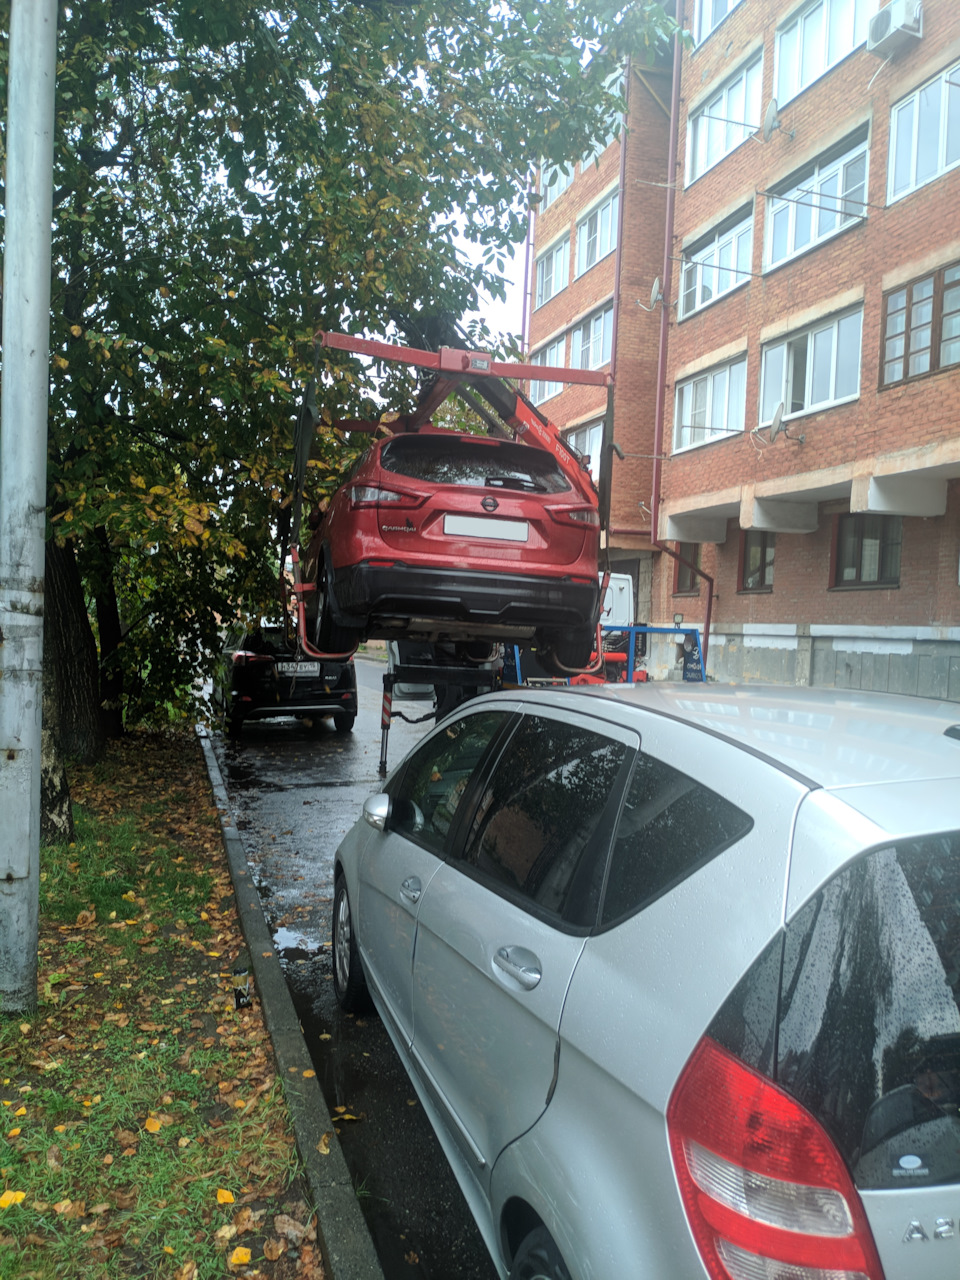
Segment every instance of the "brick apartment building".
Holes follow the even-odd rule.
[[[677,617],[709,629],[708,672],[714,676],[895,690],[960,700],[960,6],[949,0],[894,0],[885,16],[872,0],[680,0],[678,17],[695,38],[680,54],[672,85],[663,93],[664,72],[649,76],[651,96],[642,98],[630,73],[629,130],[537,215],[535,246],[538,287],[545,255],[569,228],[571,246],[597,203],[619,191],[620,247],[602,273],[620,308],[613,367],[617,384],[613,436],[627,456],[614,464],[611,556],[622,565],[632,552],[640,620],[669,626]],[[529,330],[533,359],[608,297],[571,258],[568,284],[547,299],[535,292]],[[591,426],[589,405],[570,389],[544,407],[574,433]],[[677,650],[670,639],[652,648],[650,669],[661,676],[677,671]],[[647,313],[652,278],[661,275],[665,298]],[[660,160],[675,188],[656,186]],[[583,358],[583,342],[565,352],[569,363]]]

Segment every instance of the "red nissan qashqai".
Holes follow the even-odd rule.
[[[329,505],[323,524],[318,574],[319,600],[317,642],[327,652],[343,651],[366,637],[410,638],[461,643],[535,639],[542,659],[557,670],[587,666],[594,643],[599,604],[599,515],[589,473],[565,472],[549,451],[507,440],[427,427],[376,442],[365,452]]]

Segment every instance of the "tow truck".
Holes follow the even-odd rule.
[[[606,387],[608,424],[611,412],[612,380],[607,372],[494,360],[489,353],[442,345],[435,351],[334,332],[318,331],[315,336],[316,350],[330,349],[420,368],[432,375],[413,410],[376,419],[339,419],[331,425],[342,432],[383,433],[416,432],[430,423],[434,414],[448,397],[456,394],[484,422],[490,434],[548,452],[575,489],[589,494],[603,528],[609,497],[608,449],[601,457],[599,490],[590,476],[589,462],[563,441],[559,429],[513,384],[514,380],[535,379]],[[306,660],[347,663],[356,649],[330,653],[318,644],[317,580],[304,575],[298,539],[308,449],[320,417],[305,404],[300,419],[296,444],[295,505],[290,542],[285,559],[291,570],[287,590],[296,624],[296,647]],[[440,671],[433,666],[399,667],[384,677],[383,737],[381,771],[385,770],[387,733],[391,716],[391,694],[394,683],[430,681],[464,690],[464,696],[492,684],[496,678],[488,663],[452,664],[446,661]],[[587,666],[564,668],[571,676],[601,669],[597,656]],[[593,565],[593,580],[601,580],[598,601],[605,595],[609,575]],[[600,619],[597,615],[595,654],[600,654]]]

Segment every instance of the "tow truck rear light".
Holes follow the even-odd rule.
[[[355,508],[375,506],[386,504],[397,507],[416,507],[422,500],[419,496],[368,485],[357,485],[350,488],[350,495],[351,505]]]
[[[667,1119],[672,1158],[691,1230],[710,1280],[883,1280],[883,1273],[862,1204],[842,1157],[819,1122],[785,1091],[739,1061],[706,1036],[692,1053],[670,1100]]]
[[[547,508],[552,518],[561,523],[599,527],[600,521],[599,514],[596,508],[590,507],[567,507],[552,505]]]

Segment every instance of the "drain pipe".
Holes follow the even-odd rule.
[[[706,675],[714,587],[714,580],[697,565],[687,560],[660,540],[658,532],[665,410],[665,399],[670,298],[672,290],[673,242],[676,196],[678,140],[682,53],[679,30],[674,36],[674,58],[670,118],[670,132],[667,174],[667,197],[658,363],[653,454],[653,478],[651,502],[651,545],[692,571],[707,584],[706,608],[701,648],[704,680]]]

